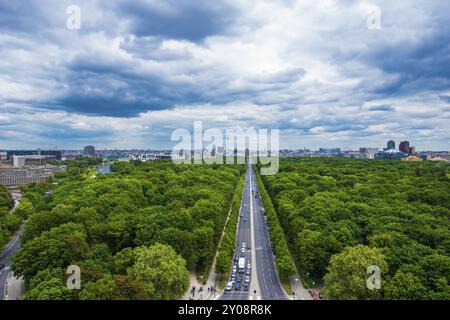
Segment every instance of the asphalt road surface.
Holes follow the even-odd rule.
[[[250,188],[249,171],[247,170],[244,188],[242,201],[241,203],[240,214],[237,231],[237,239],[236,243],[235,256],[240,257],[242,245],[243,242],[245,242],[247,246],[251,244],[251,229],[250,231],[251,216],[249,212],[250,210],[250,195],[251,193]],[[249,300],[249,291],[244,290],[242,285],[240,290],[237,290],[233,287],[232,291],[228,292],[227,291],[222,295],[220,299],[229,300]],[[245,256],[245,266],[248,263],[252,264],[251,255],[251,251],[247,249]],[[235,264],[237,265],[237,261]]]
[[[257,275],[260,289],[260,293],[256,295],[265,300],[281,300],[288,299],[281,285],[278,274],[276,269],[269,236],[269,229],[266,223],[266,219],[263,210],[261,199],[259,196],[258,186],[255,175],[251,166],[249,168],[250,172],[251,184],[254,192],[251,199],[253,208],[255,243],[256,265]]]
[[[227,293],[227,291],[219,298],[227,300],[231,299],[240,300],[256,299],[273,300],[288,299],[280,283],[273,258],[271,245],[269,239],[269,235],[261,202],[259,195],[257,181],[250,163],[247,169],[242,203],[241,205],[239,223],[237,233],[237,240],[235,254],[239,256],[243,241],[251,248],[246,253],[246,266],[249,262],[252,267],[252,273],[250,290],[245,292],[243,288],[239,290],[233,289]],[[252,261],[256,261],[256,266]],[[256,290],[256,295],[253,291]]]

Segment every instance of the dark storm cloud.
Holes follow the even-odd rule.
[[[403,27],[406,35],[411,32],[412,36],[405,36],[398,42],[389,41],[373,43],[368,50],[358,55],[358,59],[369,65],[379,68],[388,74],[398,75],[397,81],[391,82],[377,89],[376,93],[388,95],[400,94],[409,94],[427,90],[439,91],[450,87],[450,34],[448,26],[448,12],[450,12],[450,3],[442,2],[436,6],[432,2],[421,3],[421,15],[427,18],[429,22],[425,25],[419,25],[424,21],[423,17],[413,16],[403,20],[398,17],[405,16],[404,12],[389,10],[385,10],[386,26],[399,33]],[[413,32],[411,28],[415,28],[415,35]]]
[[[233,7],[225,2],[219,1],[197,1],[175,0],[164,1],[159,3],[139,0],[140,1],[118,1],[116,10],[120,11],[125,19],[129,19],[131,28],[130,32],[138,36],[158,36],[163,38],[176,39],[182,39],[196,42],[202,40],[206,37],[224,33],[232,24],[233,18],[237,12]]]
[[[130,137],[156,118],[148,132],[159,136],[170,135],[167,128],[177,127],[179,122],[208,118],[211,124],[220,123],[275,127],[325,139],[341,135],[360,137],[386,133],[390,130],[430,130],[424,138],[432,137],[442,145],[447,127],[450,80],[450,38],[447,19],[450,3],[439,1],[412,1],[410,6],[390,1],[377,0],[382,10],[382,31],[367,31],[359,1],[349,0],[323,7],[323,2],[311,3],[307,10],[294,1],[263,1],[250,5],[245,1],[100,1],[70,0],[23,1],[5,0],[0,2],[0,109],[0,122],[8,141],[27,141],[34,137],[47,141],[87,140],[110,135],[109,141],[119,140],[120,135]],[[80,30],[67,30],[66,25],[66,7],[73,4],[81,6],[82,26]],[[423,109],[436,125],[425,123]],[[9,105],[20,104],[27,111],[18,111]],[[53,117],[67,121],[59,127]],[[33,114],[30,109],[40,110]]]

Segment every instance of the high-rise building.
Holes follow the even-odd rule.
[[[91,145],[89,145],[84,147],[84,155],[91,156],[95,156],[95,147]]]
[[[391,141],[388,141],[387,146],[387,150],[395,150],[395,142],[393,140],[389,140]]]
[[[399,151],[400,151],[406,154],[409,154],[409,147],[410,149],[409,141],[402,141],[399,146]]]
[[[412,154],[416,153],[416,148],[413,146],[409,148],[409,153]]]

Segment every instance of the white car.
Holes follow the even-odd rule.
[[[242,244],[242,248],[245,248],[246,247],[246,243],[244,241]]]
[[[233,287],[233,282],[231,281],[229,281],[226,286],[226,291],[231,291]]]
[[[233,265],[233,273],[236,273],[237,271],[237,266],[235,265]]]
[[[244,282],[249,283],[250,281],[250,277],[248,274],[245,278]]]
[[[241,253],[245,253],[246,251],[245,247],[244,249],[243,247],[241,250]]]
[[[245,275],[250,275],[251,273],[251,265],[249,264],[247,264],[247,268],[245,273],[247,274]]]

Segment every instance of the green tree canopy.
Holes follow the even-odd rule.
[[[380,267],[381,277],[387,273],[388,267],[385,258],[380,249],[372,248],[366,246],[358,245],[353,247],[348,247],[342,252],[331,257],[330,264],[328,271],[324,278],[324,287],[323,291],[327,298],[331,299],[346,300],[352,300],[359,299],[363,300],[372,299],[382,299],[381,291],[376,289],[372,290],[368,289],[367,284],[367,280],[369,276],[367,273],[367,268],[372,265]],[[383,287],[383,280],[381,284]]]
[[[156,244],[149,247],[140,247],[135,249],[135,263],[129,272],[132,276],[144,285],[149,296],[154,299],[176,299],[185,293],[189,285],[189,275],[186,269],[186,262],[169,246],[161,244]]]

